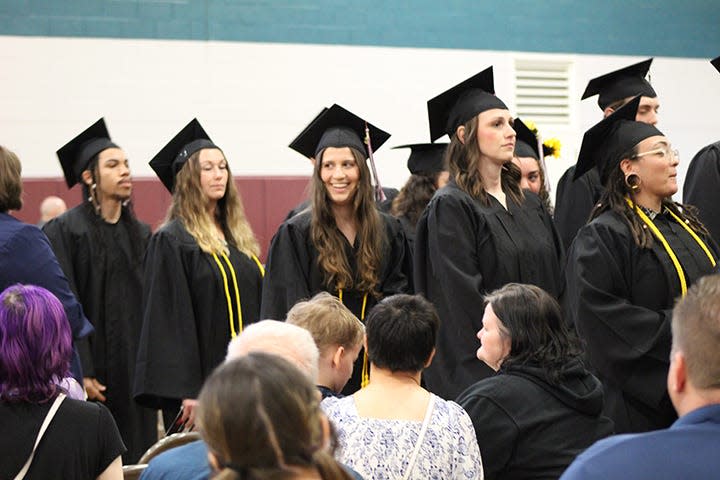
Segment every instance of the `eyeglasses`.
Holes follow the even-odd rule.
[[[636,154],[633,158],[639,158],[648,155],[658,155],[662,159],[679,159],[679,153],[677,149],[672,149],[668,146],[658,148],[648,151]]]

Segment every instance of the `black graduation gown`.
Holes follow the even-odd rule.
[[[416,225],[413,225],[408,217],[404,215],[397,217],[401,224],[405,233],[409,248],[410,255],[414,255],[414,246],[416,234]]]
[[[597,168],[593,168],[573,182],[575,166],[571,166],[563,175],[558,182],[555,208],[553,217],[559,235],[566,251],[569,248],[579,229],[586,224],[594,207],[599,201],[604,191]]]
[[[318,262],[318,253],[310,238],[311,211],[301,213],[282,224],[272,240],[267,258],[267,273],[264,280],[261,316],[265,318],[284,320],[289,309],[299,300],[308,299],[320,292],[325,291],[337,296],[339,291],[326,287]],[[402,228],[396,219],[386,214],[380,213],[387,243],[381,256],[380,279],[377,291],[384,297],[400,293],[412,293],[412,270],[411,258],[407,253],[407,244]],[[363,293],[356,290],[345,290],[342,301],[358,318],[362,318]],[[343,393],[351,393],[359,389],[363,355],[362,351],[355,365],[352,377]],[[345,251],[352,270],[356,271],[355,255],[359,247],[359,237],[353,246],[345,240]],[[369,293],[365,310],[366,315],[379,300]]]
[[[134,393],[136,400],[142,404],[169,411],[179,408],[182,399],[196,398],[203,383],[215,367],[224,360],[231,337],[227,299],[223,277],[212,255],[204,252],[178,219],[168,223],[154,234],[149,244],[145,260],[144,277],[146,287],[143,297],[143,322],[138,355]],[[229,258],[235,272],[239,290],[243,326],[256,322],[259,318],[262,283],[262,276],[256,261],[229,245]],[[236,333],[240,332],[233,284],[230,269],[218,254],[227,276]]]
[[[690,163],[683,187],[683,202],[697,207],[699,217],[715,241],[720,241],[720,142],[716,142],[700,150],[695,156]]]
[[[628,226],[617,212],[606,211],[580,230],[570,250],[566,267],[565,316],[576,328],[585,345],[588,362],[605,387],[605,413],[615,421],[617,433],[645,431],[667,427],[677,418],[666,389],[671,343],[671,316],[674,299],[681,294],[677,272],[663,246],[656,240],[651,249],[641,249],[635,244]],[[706,254],[684,229],[666,214],[656,216],[654,223],[663,234],[683,267],[688,287],[701,276],[712,272],[713,268]],[[709,239],[706,243],[717,260],[717,247]]]
[[[95,333],[86,340],[78,343],[84,375],[95,378],[107,387],[105,404],[113,415],[128,450],[122,459],[127,463],[134,463],[157,438],[155,412],[136,405],[132,398],[132,384],[142,316],[141,306],[142,290],[142,259],[150,234],[150,227],[135,220],[122,219],[115,224],[106,223],[94,212],[90,203],[83,203],[48,223],[43,227],[61,266],[86,315],[95,328]]]
[[[424,372],[424,379],[429,390],[446,399],[454,399],[462,391],[475,382],[492,374],[492,370],[475,357],[479,345],[476,334],[482,326],[484,295],[511,282],[535,284],[557,298],[561,294],[562,286],[561,262],[562,247],[549,215],[538,196],[526,190],[523,205],[518,205],[508,196],[506,210],[492,195],[488,206],[473,198],[452,182],[436,192],[418,223],[416,233],[414,267],[416,292],[421,293],[436,306],[441,320],[434,361]]]

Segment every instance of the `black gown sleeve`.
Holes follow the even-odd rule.
[[[566,171],[558,182],[554,216],[555,223],[564,248],[568,250],[579,229],[587,223],[590,214],[598,199],[597,189],[601,187],[597,171],[593,169],[573,182],[575,167],[573,166]]]
[[[298,300],[308,298],[310,294],[310,286],[309,273],[307,269],[310,261],[308,252],[307,231],[303,226],[289,220],[282,225],[271,241],[266,266],[266,273],[263,281],[261,311],[261,319],[284,320],[288,311]]]
[[[400,293],[413,294],[412,256],[410,247],[403,227],[399,220],[386,214],[387,236],[390,245],[389,254],[385,260],[387,265],[385,274],[382,283],[382,296],[385,297]]]
[[[198,341],[197,326],[191,292],[189,287],[187,266],[182,254],[180,241],[168,232],[161,230],[151,238],[145,258],[144,271],[143,319],[138,351],[134,392],[137,402],[152,408],[174,408],[179,400],[195,397],[204,380],[201,367],[202,363]]]
[[[710,233],[714,241],[720,241],[720,141],[704,148],[697,153],[690,163],[683,187],[683,202],[698,208],[698,216]]]
[[[666,392],[666,378],[668,369],[671,340],[670,309],[655,311],[633,303],[631,293],[633,286],[629,284],[629,271],[636,266],[631,254],[636,247],[629,231],[621,226],[611,226],[594,222],[581,229],[571,251],[567,265],[565,305],[566,314],[585,343],[588,360],[603,380],[607,380],[638,401],[655,409],[661,404]],[[646,288],[652,288],[653,279],[647,279]]]

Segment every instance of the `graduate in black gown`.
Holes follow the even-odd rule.
[[[519,167],[521,174],[520,187],[531,191],[539,196],[548,212],[552,215],[553,209],[550,200],[546,173],[544,165],[544,158],[555,155],[556,153],[554,148],[545,144],[542,145],[542,158],[538,141],[538,137],[519,117],[514,120],[513,127],[516,132],[516,138],[515,153],[512,161]]]
[[[399,219],[404,229],[411,251],[414,249],[415,232],[417,223],[424,210],[435,192],[447,184],[449,177],[449,173],[444,165],[444,154],[448,143],[426,143],[397,146],[393,148],[410,148],[411,152],[407,162],[407,167],[411,175],[399,193],[392,202],[391,214]]]
[[[640,99],[638,97],[584,133],[576,176],[593,166],[597,168],[606,190],[589,224],[580,229],[569,253],[566,274],[565,312],[586,346],[587,361],[605,387],[605,413],[615,421],[617,433],[643,431],[666,428],[677,418],[667,393],[666,380],[669,365],[671,341],[670,319],[674,300],[680,296],[701,276],[716,271],[717,248],[698,219],[670,197],[678,190],[676,180],[678,159],[667,138],[652,125],[634,121]]]
[[[312,207],[285,222],[272,239],[267,262],[267,272],[263,288],[262,317],[284,321],[287,312],[298,300],[310,298],[323,290],[337,296],[361,321],[378,300],[388,295],[412,292],[411,259],[407,252],[407,242],[399,220],[377,210],[367,161],[370,147],[379,148],[389,137],[387,133],[373,126],[338,105],[334,105],[314,120],[289,146],[309,158],[316,158],[311,188]],[[342,393],[351,394],[360,387],[365,355],[361,352],[352,376]],[[370,146],[364,141],[366,125],[369,130]]]
[[[516,134],[512,127],[512,118],[505,104],[494,95],[493,75],[491,67],[427,102],[432,141],[447,133],[451,139],[446,155],[451,181],[436,193],[418,223],[414,259],[415,288],[434,304],[441,318],[436,357],[424,373],[424,380],[431,391],[447,399],[453,399],[467,387],[493,372],[476,358],[473,333],[480,329],[484,294],[512,281],[538,285],[557,299],[562,289],[561,265],[562,249],[548,212],[537,195],[519,188],[520,170],[512,162]]]
[[[698,216],[710,233],[711,237],[716,241],[720,241],[720,140],[701,149],[690,162],[683,189],[683,202],[695,206],[698,210]],[[712,65],[720,72],[720,56],[711,61]]]
[[[582,98],[583,100],[598,94],[598,104],[605,118],[636,96],[641,94],[641,101],[636,120],[653,125],[657,124],[659,104],[656,93],[646,78],[653,59],[651,58],[593,79],[588,84]],[[555,223],[566,250],[569,248],[579,228],[586,224],[592,210],[600,199],[603,192],[603,188],[597,169],[593,167],[581,176],[575,175],[576,166],[572,166],[563,174],[558,183],[554,216]]]
[[[247,325],[259,320],[263,268],[258,258],[259,246],[248,222],[225,155],[211,140],[195,118],[185,127],[151,160],[150,165],[173,196],[164,225],[153,235],[147,250],[144,272],[143,320],[134,393],[141,404],[163,409],[167,427],[183,403],[183,420],[192,420],[196,397],[205,379],[224,358],[229,341]]]
[[[47,223],[43,229],[70,284],[95,330],[94,334],[78,344],[84,374],[84,384],[89,400],[102,401],[114,416],[127,450],[122,461],[133,464],[157,438],[155,413],[134,403],[132,395],[132,384],[142,317],[141,304],[142,290],[142,261],[150,234],[150,228],[136,219],[129,205],[132,186],[128,162],[124,151],[111,141],[104,120],[100,119],[57,152],[69,188],[82,181],[83,199],[81,204]]]

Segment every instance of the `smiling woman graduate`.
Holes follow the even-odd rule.
[[[212,142],[198,121],[194,119],[164,147],[149,163],[173,197],[165,223],[151,238],[145,261],[143,306],[144,311],[135,385],[135,396],[139,403],[164,410],[166,421],[174,416],[181,402],[192,412],[193,402],[205,379],[225,357],[228,342],[247,325],[259,319],[263,269],[257,257],[259,247],[248,222],[226,158],[222,150]]]
[[[568,254],[564,303],[567,317],[575,326],[586,347],[586,359],[604,385],[606,414],[615,421],[616,433],[635,432],[667,428],[677,416],[667,394],[666,381],[670,360],[671,332],[670,322],[673,304],[700,277],[716,270],[717,248],[698,219],[670,197],[678,190],[676,178],[678,159],[667,138],[655,127],[635,120],[640,96],[585,132],[575,175],[577,179],[592,167],[597,167],[605,191],[588,224],[581,228]]]
[[[367,158],[371,155],[370,145],[377,149],[391,136],[336,104],[319,115],[289,146],[302,154],[316,159],[311,185],[312,207],[283,223],[273,239],[270,248],[263,291],[262,318],[284,319],[288,310],[298,301],[325,291],[337,296],[361,321],[381,297],[411,291],[411,262],[403,229],[398,220],[376,209]],[[359,388],[363,358],[361,354],[344,392],[351,393]],[[360,138],[366,138],[367,126],[370,146]]]
[[[435,359],[423,375],[430,390],[447,399],[453,399],[468,386],[491,374],[491,370],[475,358],[476,346],[470,333],[480,330],[481,310],[485,294],[510,282],[519,282],[537,285],[556,298],[561,292],[561,247],[550,217],[538,195],[519,189],[520,171],[512,162],[516,136],[511,115],[504,103],[494,95],[493,72],[492,66],[428,101],[431,140],[435,140],[447,133],[451,140],[446,152],[446,161],[450,174],[450,183],[436,192],[418,223],[415,245],[415,288],[436,306],[441,319]]]

